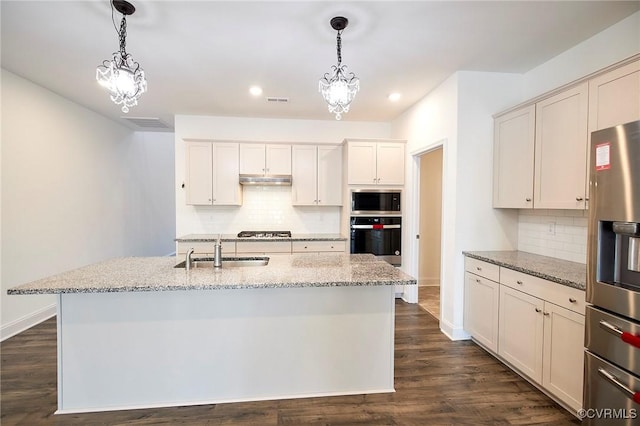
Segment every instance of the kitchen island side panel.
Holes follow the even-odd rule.
[[[326,287],[110,293],[72,293],[59,295],[59,348],[58,413],[97,411],[348,394],[393,392],[394,302],[393,286],[357,286],[353,287]]]

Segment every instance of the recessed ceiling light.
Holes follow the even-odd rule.
[[[395,102],[399,100],[401,96],[401,94],[396,92],[389,94],[388,98],[390,101]]]
[[[252,86],[251,88],[250,86],[249,92],[254,96],[259,96],[261,95],[263,91],[261,87],[257,86]]]

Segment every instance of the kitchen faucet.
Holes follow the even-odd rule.
[[[222,252],[221,241],[221,234],[219,234],[218,237],[216,245],[214,247],[214,268],[221,268],[222,266],[222,255],[221,250]]]
[[[186,269],[188,272],[191,268],[192,262],[191,256],[194,252],[194,248],[191,248],[187,251],[186,256],[185,263]]]

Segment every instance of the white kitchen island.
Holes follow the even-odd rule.
[[[267,266],[221,268],[218,272],[212,268],[174,269],[175,258],[124,258],[111,260],[10,289],[7,293],[19,295],[58,293],[58,413],[67,413],[319,396],[393,392],[394,290],[396,284],[415,285],[416,280],[371,255],[324,254],[271,256]]]

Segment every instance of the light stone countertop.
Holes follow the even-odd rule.
[[[475,251],[471,252],[462,252],[466,256],[494,264],[554,282],[581,290],[586,290],[586,265],[581,263],[573,262],[555,258],[519,251]]]
[[[267,238],[263,237],[251,238],[241,238],[237,237],[237,234],[221,234],[221,242],[242,241],[346,241],[349,239],[339,234],[295,234],[294,232],[290,238],[273,237]],[[175,239],[176,242],[216,242],[219,234],[188,234]]]
[[[326,254],[271,255],[267,266],[229,267],[218,270],[211,268],[194,268],[188,271],[182,268],[175,268],[176,257],[138,257],[116,258],[8,289],[7,293],[11,295],[77,293],[130,292],[155,291],[200,290],[301,287],[368,286],[416,285],[416,280],[388,263],[368,254],[357,254],[330,253]]]

